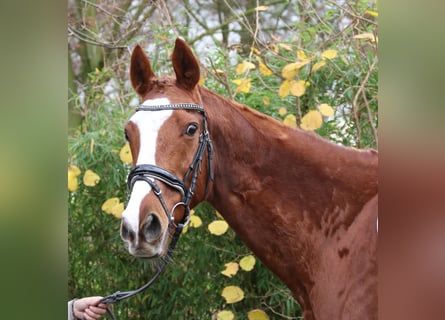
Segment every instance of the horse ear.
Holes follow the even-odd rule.
[[[134,89],[140,96],[144,95],[150,90],[151,86],[151,79],[155,76],[151,68],[150,63],[148,58],[143,51],[143,49],[137,44],[132,53],[131,59],[130,76],[131,82]]]
[[[200,71],[199,64],[189,47],[183,39],[177,37],[175,45],[172,56],[173,67],[176,75],[177,83],[181,86],[188,90],[190,90],[194,88],[198,82],[200,77]]]

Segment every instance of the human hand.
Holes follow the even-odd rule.
[[[75,317],[79,319],[93,320],[100,319],[106,312],[108,305],[99,302],[103,298],[100,296],[93,296],[91,297],[87,297],[75,300],[73,303],[73,312]]]

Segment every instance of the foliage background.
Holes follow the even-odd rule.
[[[181,36],[192,45],[201,62],[204,86],[281,120],[292,119],[289,125],[300,126],[305,115],[324,102],[335,110],[334,116],[324,117],[318,133],[336,142],[360,148],[377,146],[377,42],[376,4],[368,1],[272,1],[266,2],[238,1],[96,1],[69,1],[68,13],[69,53],[69,111],[68,164],[77,166],[81,171],[77,190],[68,194],[68,291],[69,298],[91,295],[105,295],[119,290],[123,291],[139,287],[152,276],[151,265],[130,257],[119,237],[119,220],[101,210],[102,203],[115,196],[125,203],[127,194],[125,181],[129,166],[121,161],[119,152],[124,144],[123,127],[138,101],[129,84],[128,70],[130,49],[138,42],[145,48],[157,73],[172,73],[169,58],[176,36]],[[219,237],[209,233],[206,226],[216,218],[214,210],[207,204],[202,204],[194,212],[203,220],[203,226],[189,229],[180,239],[174,257],[174,262],[147,293],[134,297],[115,306],[117,319],[212,319],[222,310],[231,310],[238,319],[246,319],[249,310],[263,309],[271,319],[291,319],[300,317],[300,310],[285,287],[258,260],[252,272],[239,271],[232,279],[222,275],[225,263],[235,261],[250,253],[231,230]],[[285,79],[282,72],[284,67],[302,59],[302,53],[313,59],[301,68],[292,80],[305,80],[310,84],[301,96],[280,94],[279,89]],[[221,295],[222,288],[229,285],[236,285],[244,289],[245,299],[235,304],[226,304]],[[100,182],[92,187],[85,185],[81,179],[87,169],[99,174]],[[237,67],[246,61],[254,64],[255,68],[237,72]],[[244,90],[232,80],[247,80],[250,84],[249,90]],[[323,59],[322,55],[327,50],[337,50],[336,58]],[[260,60],[272,72],[269,76],[260,70]],[[323,60],[327,64],[314,72],[313,65]]]

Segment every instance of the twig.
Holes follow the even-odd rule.
[[[100,6],[96,4],[86,0],[81,0],[85,3],[89,5],[94,7],[99,10],[102,11],[113,18],[114,21],[119,25],[121,25],[116,18],[117,16],[114,14],[108,11]]]
[[[208,73],[216,79],[214,80],[216,80],[224,86],[230,98],[231,97],[232,99],[232,95],[229,84],[228,83],[227,74],[224,78],[224,79],[217,73],[217,69],[213,62],[214,61],[210,58],[208,58],[209,61],[214,72],[210,72]],[[226,75],[226,72],[225,73]]]
[[[274,314],[280,317],[285,319],[294,320],[303,319],[303,317],[295,317],[287,316],[274,310],[271,306],[263,302],[262,304],[267,308]]]
[[[68,26],[69,35],[73,36],[78,39],[84,42],[94,45],[102,47],[104,47],[112,49],[128,49],[128,46],[125,46],[115,45],[97,40],[92,38],[85,34],[75,29],[70,26]]]
[[[296,119],[296,123],[297,127],[300,127],[302,118],[301,106],[301,102],[300,97],[297,96],[296,99],[296,115],[297,115]]]
[[[373,122],[372,113],[371,108],[370,110],[369,104],[364,91],[362,91],[362,97],[367,111],[368,119],[376,144],[377,149],[378,147],[378,136],[377,131]]]
[[[171,27],[176,36],[179,36],[179,33],[172,20],[171,17],[170,11],[166,4],[164,0],[158,2],[160,2],[159,6],[157,3],[158,3],[156,0],[155,4],[164,15],[167,20],[168,25]]]
[[[251,47],[254,47],[256,42],[258,41],[256,39],[258,34],[259,28],[259,10],[256,10],[255,21],[255,30],[253,36],[252,44]],[[253,50],[250,50],[249,56],[249,60],[252,58]],[[256,7],[260,6],[259,5],[259,0],[256,0]]]
[[[208,29],[204,32],[193,39],[189,39],[188,44],[192,44],[206,36],[211,35],[217,31],[236,21],[241,20],[244,18],[235,13],[233,18],[228,19],[223,23],[217,26]],[[268,3],[264,4],[265,6],[269,6],[280,3],[287,3],[287,1],[285,0],[273,0]],[[252,8],[248,10],[242,15],[244,16],[248,15],[252,13],[256,10],[256,8]],[[241,24],[245,25],[244,23]],[[248,28],[248,26],[245,27]]]
[[[375,25],[377,25],[377,23],[376,22],[363,17],[359,15],[354,12],[352,12],[345,8],[340,5],[334,1],[332,0],[327,0],[328,3],[330,3],[335,6],[349,14],[351,16],[357,19],[365,21],[368,23]]]
[[[357,103],[359,95],[364,91],[365,84],[367,83],[372,71],[374,68],[377,62],[377,58],[375,58],[367,73],[365,77],[361,83],[359,88],[354,96],[352,104],[354,116],[356,122],[357,134],[357,138],[359,142],[359,144],[361,143],[361,139],[360,124],[358,117],[358,112]],[[377,137],[375,129],[375,127],[373,131],[375,139]],[[370,125],[373,127],[372,121],[370,121]],[[376,141],[377,143],[377,138]]]

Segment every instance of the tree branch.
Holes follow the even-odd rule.
[[[207,29],[207,30],[198,36],[193,39],[189,39],[189,43],[192,44],[200,40],[206,36],[208,36],[225,27],[232,23],[241,19],[243,19],[244,18],[238,15],[235,15],[235,16],[227,20],[223,23],[219,25],[212,28]],[[276,4],[283,3],[287,3],[287,0],[274,0],[270,2],[263,5],[268,6],[270,6]],[[256,8],[251,8],[244,13],[244,16],[247,15],[251,14],[255,12]]]

